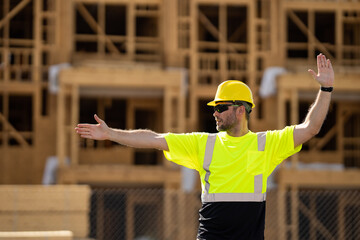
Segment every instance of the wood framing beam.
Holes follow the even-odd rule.
[[[206,16],[207,15],[203,14],[199,9],[198,11],[198,16],[200,21],[203,25],[209,32],[210,34],[218,40],[224,38],[218,30],[211,22]]]
[[[1,121],[4,125],[5,131],[6,129],[10,130],[10,135],[11,135],[24,147],[29,147],[29,145],[28,143],[20,133],[14,128],[12,124],[8,122],[6,118],[0,112],[0,123]]]
[[[77,68],[71,68],[62,70],[60,74],[60,80],[62,84],[69,85],[77,84],[81,87],[109,87],[114,88],[118,87],[125,88],[131,87],[144,89],[145,88],[151,89],[158,88],[163,89],[166,87],[173,87],[178,88],[181,84],[181,74],[176,71],[164,71],[156,69],[145,69],[141,68],[135,69],[109,68],[102,68],[81,67]]]
[[[221,42],[225,42],[227,41],[225,36],[222,34],[220,32],[203,13],[199,10],[198,11],[198,17],[200,21],[213,37],[214,37]],[[237,53],[236,49],[231,45],[227,45],[228,49],[235,53]]]
[[[101,27],[91,15],[85,7],[82,2],[78,2],[77,5],[76,5],[79,12],[95,33],[102,35],[104,37],[106,45],[111,52],[118,54],[120,54],[119,50],[116,47],[112,41],[108,36],[106,36],[104,31]]]
[[[242,22],[240,26],[238,27],[237,28],[232,34],[229,39],[229,41],[235,41],[235,39],[239,37],[241,33],[246,31],[246,22]]]
[[[166,183],[170,183],[179,184],[181,181],[181,172],[177,170],[172,170],[168,168],[159,166],[137,166],[115,165],[107,166],[81,165],[68,168],[67,167],[59,169],[59,183],[108,183],[131,184],[139,184],[162,185]]]
[[[31,0],[23,0],[10,11],[0,22],[0,29],[8,22],[26,6]]]
[[[105,3],[110,5],[111,4],[126,4],[130,3],[139,4],[159,4],[163,1],[161,0],[100,0],[100,2]],[[80,3],[85,3],[98,4],[99,2],[99,0],[72,0],[73,2]]]
[[[300,187],[304,187],[315,188],[319,187],[336,188],[360,188],[360,170],[345,170],[341,171],[327,170],[304,170],[290,169],[280,168],[278,174],[278,181],[280,185],[285,186],[296,185]]]
[[[298,89],[299,91],[304,90],[319,90],[319,84],[311,78],[311,77],[306,71],[301,73],[289,73],[279,76],[277,81],[279,94],[282,90],[285,94],[289,90],[294,89]],[[360,73],[337,73],[336,68],[335,69],[335,79],[334,96],[338,92],[342,91],[347,92],[353,92],[360,91],[359,77]]]
[[[341,0],[327,1],[323,0],[319,1],[308,1],[310,0],[304,1],[285,1],[281,0],[282,3],[286,9],[291,9],[304,10],[306,11],[311,9],[314,10],[327,11],[331,11],[335,9],[344,10],[360,10],[360,6],[358,0],[347,1]]]
[[[327,49],[316,37],[306,26],[301,20],[293,11],[289,9],[288,12],[287,10],[288,15],[291,19],[299,28],[309,39],[312,38],[315,42],[316,46],[329,58],[334,58],[334,57]]]
[[[298,158],[301,163],[315,163],[313,162],[332,164],[343,164],[343,158],[340,152],[340,150],[332,151],[328,150],[330,151],[302,151],[297,154]]]
[[[210,5],[213,4],[217,4],[222,3],[220,4],[235,5],[247,5],[249,4],[249,0],[190,0],[198,4],[206,4]]]
[[[337,132],[339,128],[337,125],[338,123],[332,127],[326,134],[323,138],[319,139],[314,138],[310,140],[309,144],[310,150],[311,151],[321,150],[321,148],[333,138]],[[342,118],[342,122],[344,122],[344,123],[350,118],[351,114],[351,112],[345,112],[345,114],[341,116]]]

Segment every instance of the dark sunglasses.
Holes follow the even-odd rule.
[[[229,106],[238,106],[240,105],[228,104],[221,104],[214,106],[214,111],[221,113],[228,110],[229,108]]]

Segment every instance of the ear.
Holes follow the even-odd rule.
[[[245,112],[246,110],[244,106],[242,106],[244,105],[240,106],[236,109],[236,113],[237,117],[241,118],[241,117],[247,113]]]

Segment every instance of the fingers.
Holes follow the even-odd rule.
[[[309,74],[310,73],[314,80],[315,79],[316,79],[317,74],[316,74],[314,70],[310,69],[308,69]]]
[[[94,114],[94,117],[96,121],[100,124],[104,121],[98,117],[97,114]]]
[[[90,131],[90,129],[86,127],[79,127],[79,126],[75,128],[76,132],[81,134],[84,133],[89,133]]]
[[[81,134],[80,137],[89,139],[93,139],[92,135],[88,134]]]
[[[318,69],[322,67],[322,61],[321,60],[322,54],[321,53],[317,55],[317,65]]]
[[[313,79],[319,82],[321,86],[332,86],[334,81],[334,72],[332,66],[332,64],[330,60],[326,58],[326,56],[321,53],[317,56],[317,68],[318,72],[316,74],[314,70],[309,69],[308,72],[312,75]]]
[[[84,128],[92,128],[97,125],[95,124],[81,123],[80,125],[79,123],[75,129]],[[100,124],[104,122],[102,119],[100,119],[95,113],[94,117],[97,122],[98,123]]]
[[[322,68],[330,68],[331,70],[332,66],[330,59],[327,59],[326,56],[321,53],[317,56],[317,64],[319,69]]]
[[[76,128],[90,128],[94,125],[93,124],[89,124],[85,123],[87,124],[78,124]]]
[[[91,132],[89,128],[85,128],[77,127],[75,128],[76,132],[77,133],[82,136],[83,135],[91,135]]]
[[[87,124],[79,124],[78,127],[75,128],[77,135],[78,133],[80,137],[85,138],[93,139],[93,135],[91,129],[87,127],[84,127],[80,126],[79,128],[79,125],[85,125]]]
[[[327,61],[325,55],[324,56],[321,52],[317,57],[317,63],[319,68],[322,68],[327,67]]]
[[[332,65],[330,59],[327,59],[327,67],[331,69],[332,69]]]

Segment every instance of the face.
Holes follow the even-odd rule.
[[[214,107],[214,112],[213,116],[215,117],[216,123],[216,129],[219,131],[227,131],[231,129],[236,126],[237,122],[236,113],[237,106],[227,103],[221,103]]]

